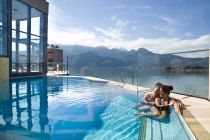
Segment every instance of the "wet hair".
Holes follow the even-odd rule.
[[[164,92],[168,94],[169,96],[170,92],[171,91],[173,90],[173,86],[169,85],[162,85],[161,88],[163,91]]]
[[[159,87],[163,85],[163,84],[159,82],[155,84],[155,87],[159,86],[157,87]]]

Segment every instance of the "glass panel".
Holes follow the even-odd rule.
[[[33,27],[31,29],[31,34],[37,35],[40,36],[40,23],[41,19],[40,21],[41,17],[41,12],[40,12],[34,8],[32,8],[31,11],[31,24]]]
[[[43,52],[44,46],[43,41],[43,37],[40,37],[40,46],[39,50],[40,48],[39,54],[39,58],[40,62],[39,60],[40,68],[40,72],[43,72],[44,64],[44,56]]]
[[[0,55],[2,55],[6,56],[7,54],[7,37],[6,28],[4,28],[0,27]]]
[[[22,20],[24,21],[20,21],[20,31],[28,32],[27,31],[27,20]]]
[[[27,55],[28,57],[27,50],[27,34],[18,32],[19,31],[12,31],[12,72],[23,73],[23,72],[27,72]]]
[[[15,0],[13,0],[12,3],[12,28],[18,30],[25,32],[27,32],[27,28],[28,14],[28,6],[22,3]]]
[[[168,85],[172,85],[174,88],[173,92],[174,92],[190,96],[194,96],[208,99],[208,91],[209,67],[209,63],[208,50],[198,50],[196,51],[191,51],[182,53],[154,54],[148,53],[142,54],[144,53],[139,53],[138,74],[138,82],[142,87],[146,87],[153,88],[155,84],[155,83],[160,82]]]
[[[17,57],[16,53],[17,55],[16,50],[16,43],[14,42],[12,42],[12,72],[17,72],[17,60],[16,55]]]
[[[3,5],[3,0],[0,0],[0,26],[2,26],[2,16],[4,15],[3,12],[3,7],[2,9]]]
[[[31,71],[29,72],[42,72],[43,70],[43,44],[44,27],[44,14],[36,9],[34,8],[30,8],[31,12],[29,10],[30,7],[19,1],[15,0],[13,0],[12,3],[12,30],[13,28],[12,35],[12,72],[20,73],[25,72],[27,72],[27,65],[30,60],[30,67]],[[31,16],[31,29],[29,30],[27,29],[28,23],[28,17],[29,17]],[[27,34],[30,30],[31,34],[30,46],[28,46],[28,41]],[[28,54],[28,49],[30,49],[30,54]],[[30,16],[28,15],[30,12],[31,14]]]
[[[41,60],[40,56],[42,53],[42,49],[41,49],[42,47],[40,45],[40,37],[35,36],[31,36],[31,55],[30,59],[31,65],[31,72],[39,72],[40,70],[39,71],[40,67],[40,63],[42,62],[42,58]]]
[[[23,43],[18,42],[20,43],[18,43],[19,49],[19,63],[18,67],[19,65],[18,72],[22,73],[23,72],[27,72],[27,45]]]
[[[16,47],[16,31],[12,31],[12,72],[17,72],[17,60],[16,56],[18,56],[15,54],[19,53],[15,50],[17,50]]]
[[[6,56],[7,54],[7,15],[6,10],[7,12],[7,7],[6,3],[7,1],[0,0],[0,56],[2,55]]]

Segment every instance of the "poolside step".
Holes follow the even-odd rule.
[[[95,140],[93,139],[99,140],[97,139],[106,140],[113,140],[117,139],[124,140],[130,139],[128,140],[136,140],[138,139],[139,127],[140,122],[136,121],[135,115],[134,114],[138,112],[132,108],[133,102],[123,97],[119,96],[114,99],[113,100],[101,116],[101,118],[104,123],[103,127],[100,129],[93,132],[89,134],[85,137],[85,140]]]
[[[157,120],[150,118],[145,118],[147,119],[146,130],[146,135],[145,139],[162,140],[178,140],[176,139],[188,140],[189,138],[183,127],[183,126],[179,120],[174,110],[172,112],[171,110],[169,117],[166,118],[162,120]]]

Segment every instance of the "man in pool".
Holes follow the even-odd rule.
[[[136,104],[133,108],[139,110],[145,110],[150,109],[151,105],[153,105],[155,102],[155,98],[159,98],[160,96],[160,86],[162,86],[162,83],[159,82],[155,84],[155,89],[151,92],[146,93],[142,100],[141,99],[140,103]]]

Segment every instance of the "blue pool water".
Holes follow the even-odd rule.
[[[40,77],[36,78],[27,78],[13,79],[9,81],[0,81],[0,139],[14,139],[18,140],[27,139],[41,139],[45,140],[49,139],[56,140],[78,140],[82,139],[89,140],[111,140],[109,139],[118,140],[138,140],[139,138],[150,139],[156,139],[156,138],[165,140],[176,139],[177,136],[183,140],[190,139],[173,110],[168,119],[160,121],[149,119],[143,119],[137,122],[134,114],[137,112],[131,108],[137,101],[137,97],[134,93],[120,89],[120,88],[111,86],[104,83],[100,83],[86,80],[81,78],[63,77]],[[140,94],[140,98],[144,97]]]

